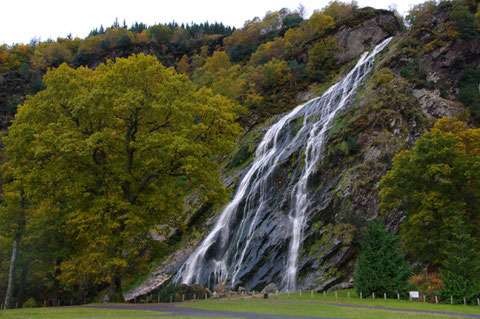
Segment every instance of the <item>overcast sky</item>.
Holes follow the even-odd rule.
[[[199,0],[195,1],[177,0],[96,0],[7,0],[2,2],[0,13],[0,44],[27,43],[34,37],[44,40],[67,36],[69,34],[83,38],[87,36],[90,30],[101,25],[110,26],[117,16],[121,24],[124,18],[129,26],[136,21],[151,25],[157,23],[170,22],[174,20],[180,23],[197,22],[222,22],[227,25],[241,27],[245,21],[257,16],[262,18],[268,10],[273,11],[286,7],[293,10],[301,3],[305,6],[308,16],[316,9],[320,9],[328,4],[329,0],[237,0],[233,1],[221,0]],[[403,15],[412,4],[424,2],[424,0],[358,0],[359,7],[368,6],[387,9],[391,4],[396,4],[398,11]]]

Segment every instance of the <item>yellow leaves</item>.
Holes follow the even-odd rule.
[[[310,37],[319,36],[323,35],[326,32],[334,26],[334,20],[331,16],[318,12],[314,12],[308,21],[306,26],[305,29],[307,33]]]
[[[138,252],[145,244],[144,236],[153,225],[179,223],[177,215],[183,211],[181,195],[193,187],[198,187],[199,198],[223,198],[225,194],[218,180],[217,164],[210,160],[229,149],[242,130],[235,120],[243,109],[235,103],[207,89],[196,90],[188,78],[162,66],[155,57],[139,54],[115,62],[110,61],[94,70],[83,68],[73,69],[64,64],[47,72],[45,79],[47,89],[28,99],[21,107],[5,141],[10,162],[4,167],[7,173],[24,182],[29,201],[43,213],[38,224],[54,221],[73,250],[62,266],[62,279],[70,283],[78,281],[83,274],[96,282],[106,281],[125,270],[126,266],[139,260]],[[226,53],[218,52],[205,66],[213,71],[224,66],[226,74],[231,67]]]

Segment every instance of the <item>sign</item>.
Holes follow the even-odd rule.
[[[419,298],[419,292],[417,291],[410,291],[409,294],[410,294],[410,298]]]

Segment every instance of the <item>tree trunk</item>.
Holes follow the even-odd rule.
[[[108,301],[111,302],[124,302],[125,300],[123,296],[123,294],[121,284],[121,278],[118,276],[114,276],[111,281],[110,286],[108,290]]]
[[[28,266],[29,265],[24,262],[22,268],[21,266],[20,282],[18,288],[17,300],[20,308],[22,308],[25,301],[25,290],[26,282],[28,271]]]
[[[4,308],[7,309],[11,307],[12,299],[13,299],[14,283],[15,272],[18,254],[18,249],[21,237],[21,233],[17,233],[15,236],[13,243],[11,259],[10,264],[8,280],[7,291],[5,299]]]
[[[7,309],[11,307],[12,303],[14,288],[15,271],[16,267],[19,249],[20,242],[25,226],[26,221],[25,220],[25,210],[24,194],[23,187],[20,191],[20,198],[21,196],[20,205],[20,209],[18,223],[18,229],[16,232],[13,243],[12,252],[9,270],[9,275],[8,279],[7,292],[5,297],[4,308]]]

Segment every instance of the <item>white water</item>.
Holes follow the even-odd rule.
[[[239,283],[239,274],[248,262],[246,257],[255,237],[256,227],[271,203],[272,199],[268,191],[272,186],[271,178],[280,160],[284,159],[289,149],[295,147],[298,140],[308,135],[305,148],[305,163],[300,176],[293,188],[289,213],[291,237],[284,272],[281,288],[288,291],[296,290],[297,271],[297,263],[310,203],[308,185],[308,181],[318,164],[322,160],[323,148],[327,133],[335,117],[348,106],[350,99],[367,74],[373,69],[375,57],[391,40],[387,39],[376,47],[371,53],[364,53],[355,66],[346,76],[326,91],[322,96],[297,107],[282,118],[267,131],[256,151],[256,155],[252,166],[243,178],[233,199],[223,210],[213,228],[205,239],[180,269],[173,281],[180,283],[193,284],[199,283],[206,286],[227,280],[232,287]],[[303,125],[294,136],[287,136],[290,123],[303,115]],[[237,216],[242,216],[240,223],[235,225]]]

